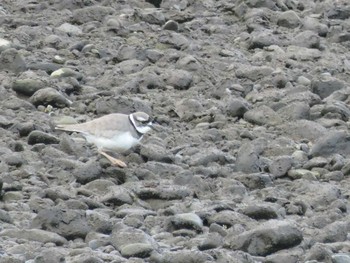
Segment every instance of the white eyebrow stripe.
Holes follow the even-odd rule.
[[[139,121],[145,121],[149,120],[142,117],[139,116],[135,118]]]

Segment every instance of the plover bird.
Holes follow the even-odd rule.
[[[115,166],[126,167],[124,162],[109,155],[104,151],[115,151],[119,153],[126,151],[139,143],[145,133],[146,133],[152,129],[154,129],[152,121],[149,115],[143,112],[138,112],[127,115],[118,113],[109,114],[84,123],[78,124],[57,125],[55,129],[64,131],[77,132],[83,135],[87,141],[87,142],[92,143],[97,147],[99,153],[104,156]]]

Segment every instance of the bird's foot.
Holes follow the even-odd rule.
[[[115,158],[100,150],[99,149],[99,153],[105,157],[110,161],[113,166],[117,166],[123,168],[127,167],[126,163],[120,160]]]

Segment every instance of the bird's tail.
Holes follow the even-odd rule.
[[[76,125],[72,124],[60,124],[56,126],[55,129],[56,130],[68,131],[73,132],[79,132],[79,130],[74,127]]]

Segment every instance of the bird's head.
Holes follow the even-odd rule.
[[[147,114],[143,112],[138,112],[130,114],[130,119],[135,128],[139,133],[144,134],[151,130],[152,129],[154,129],[153,124],[153,119]]]

